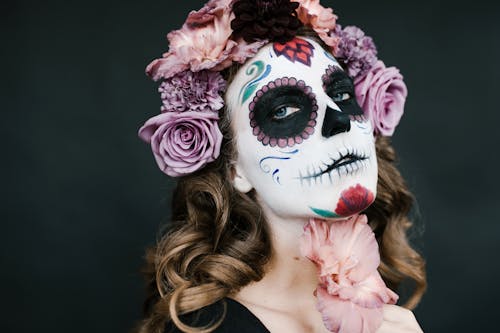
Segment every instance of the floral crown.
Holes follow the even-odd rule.
[[[158,90],[162,99],[161,113],[149,119],[139,130],[139,137],[150,144],[158,165],[163,172],[172,177],[182,176],[195,172],[219,156],[222,139],[222,134],[218,126],[218,112],[224,105],[223,96],[227,83],[219,72],[235,63],[243,63],[258,52],[261,47],[270,42],[284,43],[294,38],[301,26],[312,28],[354,80],[356,98],[373,127],[375,135],[391,136],[402,115],[407,91],[399,70],[394,67],[386,67],[377,57],[377,51],[372,39],[364,34],[362,30],[354,26],[342,27],[336,23],[337,18],[332,9],[322,7],[318,0],[210,0],[202,9],[190,12],[181,29],[170,32],[167,36],[170,48],[162,57],[151,62],[145,72],[155,81],[162,80]]]

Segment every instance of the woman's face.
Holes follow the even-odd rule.
[[[237,189],[243,192],[255,189],[260,201],[281,217],[316,217],[331,218],[348,216],[362,211],[375,200],[377,180],[377,165],[372,127],[355,100],[353,83],[332,56],[313,40],[305,38],[296,38],[286,44],[271,43],[265,46],[238,71],[226,94],[226,102],[230,110],[231,123],[235,134],[238,154],[234,183]]]

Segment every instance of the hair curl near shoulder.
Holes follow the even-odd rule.
[[[211,304],[238,290],[251,282],[260,280],[264,274],[264,265],[268,261],[271,251],[271,245],[265,219],[252,191],[246,194],[237,191],[231,184],[232,163],[236,155],[228,118],[223,109],[219,125],[224,136],[219,158],[198,172],[179,179],[172,199],[172,222],[155,247],[148,250],[146,256],[147,264],[144,271],[147,281],[148,294],[144,308],[146,318],[141,322],[137,331],[142,333],[163,332],[165,321],[171,321],[180,329],[186,332],[202,332],[186,325],[180,321],[179,316]]]
[[[209,332],[216,328],[223,318],[214,318],[214,324],[208,327],[192,327],[180,320],[179,316],[200,309],[236,292],[251,282],[260,280],[265,274],[265,265],[269,260],[272,252],[269,232],[265,219],[252,191],[246,194],[241,193],[232,186],[232,162],[237,158],[226,108],[221,111],[219,126],[224,136],[220,157],[198,172],[179,179],[172,201],[172,221],[167,230],[160,238],[156,246],[147,250],[144,274],[147,280],[148,295],[144,305],[145,318],[137,325],[136,333],[163,333],[166,322],[171,321],[183,332]],[[413,292],[404,306],[413,309],[419,302],[426,288],[425,264],[423,258],[409,245],[407,233],[412,224],[407,216],[414,200],[395,164],[396,155],[387,137],[377,137],[376,144],[378,167],[378,184],[376,200],[365,212],[379,244],[381,258],[380,273],[389,287],[395,290],[405,280],[413,281]],[[239,67],[231,67],[225,73],[229,83]]]
[[[381,259],[381,264],[378,269],[384,280],[391,289],[396,290],[403,281],[408,280],[413,281],[413,292],[403,306],[413,310],[418,304],[426,289],[425,261],[419,253],[413,249],[408,240],[407,233],[413,225],[408,216],[415,200],[396,166],[397,157],[388,137],[377,137],[376,148],[378,167],[378,180],[376,201],[364,212],[367,216],[369,223],[374,231],[379,247]]]

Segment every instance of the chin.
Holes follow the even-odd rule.
[[[353,215],[358,214],[366,209],[374,202],[376,195],[376,184],[369,184],[357,182],[352,182],[346,186],[342,186],[342,190],[334,196],[333,200],[328,200],[328,202],[324,202],[324,199],[308,205],[310,217],[318,218],[331,219],[345,218]]]

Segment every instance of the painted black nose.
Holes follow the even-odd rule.
[[[322,135],[326,138],[330,137],[339,133],[346,132],[350,131],[350,120],[349,115],[332,109],[327,106],[325,117],[322,128]]]

